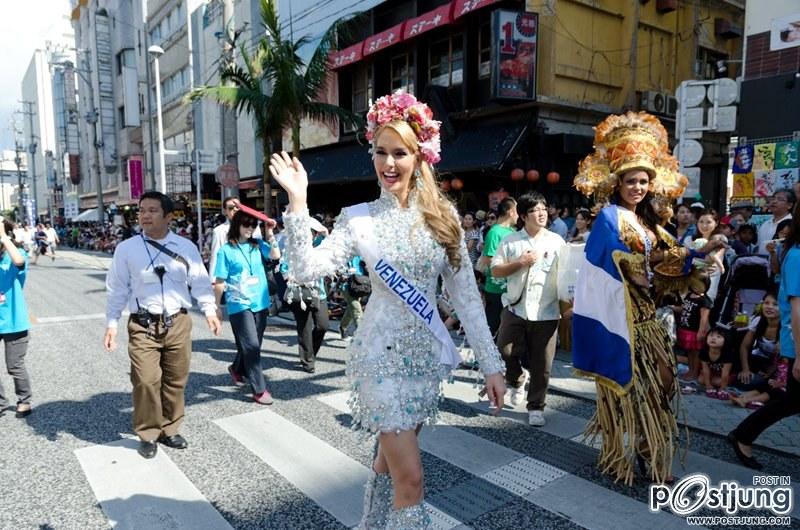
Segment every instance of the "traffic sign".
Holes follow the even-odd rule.
[[[716,126],[715,130],[719,132],[730,132],[736,129],[737,106],[726,106],[724,107],[718,107],[716,115]]]
[[[676,91],[676,96],[679,102],[679,106],[683,108],[696,107],[702,103],[706,96],[706,87],[702,85],[690,84],[693,81],[683,81]]]
[[[675,148],[674,153],[678,159],[682,166],[692,166],[698,163],[702,159],[703,153],[702,145],[696,140],[682,138],[679,143]]]
[[[720,106],[725,106],[730,105],[738,100],[739,91],[737,81],[727,78],[721,78],[714,81],[716,82],[708,87],[708,98],[713,103],[716,97],[716,103]]]
[[[197,150],[197,165],[199,173],[214,173],[220,164],[219,163],[219,152],[215,150]]]

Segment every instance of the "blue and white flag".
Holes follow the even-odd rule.
[[[594,222],[586,247],[586,261],[581,267],[575,290],[573,313],[573,366],[578,370],[595,377],[601,382],[609,384],[619,392],[625,392],[632,379],[632,330],[628,323],[625,288],[622,277],[614,260],[614,252],[631,253],[631,249],[622,242],[619,230],[619,214],[617,206],[608,206],[602,210]]]

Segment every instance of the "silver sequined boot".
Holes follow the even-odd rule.
[[[371,469],[369,478],[366,484],[362,519],[357,528],[359,530],[382,530],[386,527],[387,517],[392,510],[393,494],[391,478],[388,473],[380,474]]]
[[[420,502],[419,504],[397,510],[392,510],[388,517],[385,528],[387,530],[425,530],[430,529],[431,521],[424,503]]]

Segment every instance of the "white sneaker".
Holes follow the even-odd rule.
[[[546,421],[543,415],[543,411],[539,410],[532,410],[528,412],[528,421],[529,425],[534,426],[540,427],[545,425]]]
[[[516,388],[509,388],[510,396],[510,405],[516,406],[524,402],[526,398],[526,392],[524,383]]]

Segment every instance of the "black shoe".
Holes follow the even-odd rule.
[[[142,440],[139,445],[138,452],[142,457],[146,459],[150,459],[154,458],[157,452],[157,443],[154,441],[146,441]]]
[[[186,449],[188,446],[188,442],[179,434],[171,436],[161,435],[157,441],[168,447],[175,449]]]
[[[15,414],[16,418],[24,418],[28,416],[32,413],[32,408],[27,404],[23,405],[25,406],[18,405]]]
[[[307,372],[307,373],[311,374],[315,373],[315,367],[312,365],[307,365],[303,364],[302,367],[303,371]]]
[[[748,456],[744,454],[739,446],[739,442],[732,430],[727,436],[728,441],[730,442],[737,457],[743,465],[749,468],[757,470],[763,469],[763,465],[759,463],[756,459],[751,456]]]

